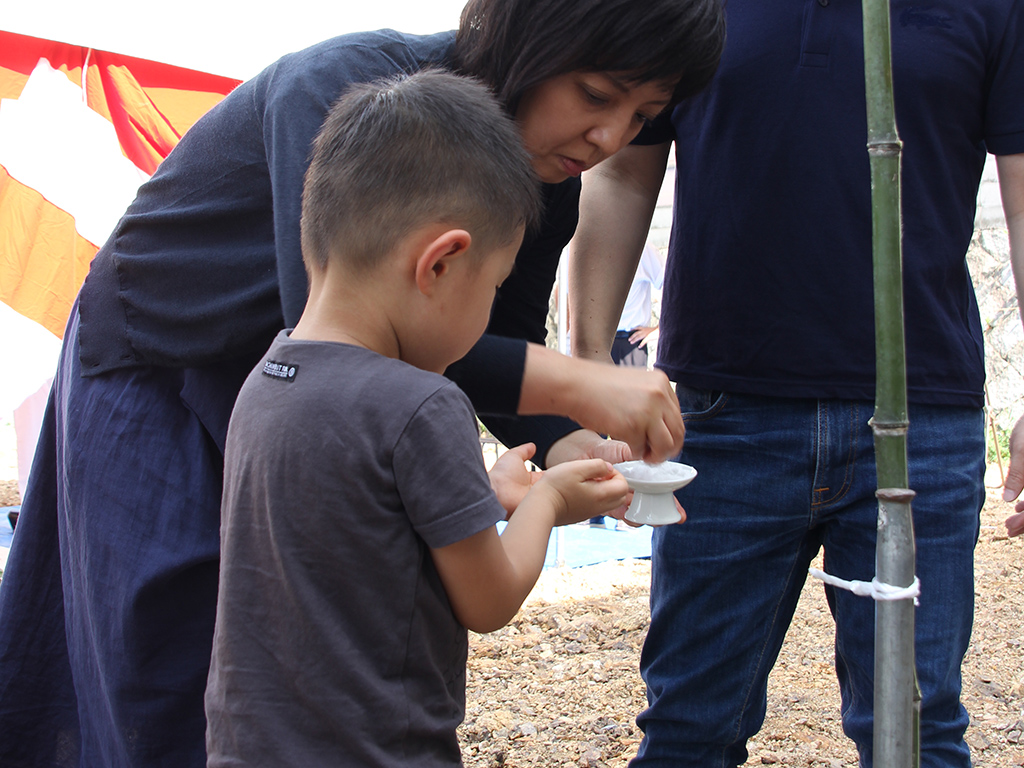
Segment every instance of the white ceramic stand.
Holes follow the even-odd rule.
[[[657,465],[650,465],[640,461],[617,463],[614,468],[622,473],[634,494],[631,504],[625,515],[625,519],[635,523],[655,526],[676,523],[682,518],[676,507],[673,492],[691,482],[697,476],[697,471],[691,466],[674,462],[667,462]],[[642,473],[642,478],[636,475]]]

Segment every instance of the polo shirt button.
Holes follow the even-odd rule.
[[[818,0],[818,4],[822,7],[827,7],[829,4],[829,0]]]

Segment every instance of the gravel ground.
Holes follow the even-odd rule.
[[[14,506],[20,504],[20,498],[17,487],[17,482],[13,480],[0,481],[0,506]]]
[[[644,687],[636,668],[648,619],[649,561],[626,561],[570,570],[547,570],[527,604],[508,628],[484,636],[471,634],[466,720],[460,731],[466,768],[492,768],[496,766],[625,766],[635,754],[641,735],[632,720],[645,703]],[[1023,541],[1007,538],[1001,523],[1012,507],[992,498],[984,510],[976,560],[977,608],[973,641],[964,663],[964,700],[973,720],[967,734],[975,765],[1002,768],[1024,765],[1024,665],[1021,644],[1024,640]],[[833,663],[833,626],[820,584],[811,580],[804,589],[794,622],[770,680],[768,714],[761,732],[750,743],[748,764],[841,768],[857,766],[856,751],[842,733]]]
[[[543,766],[624,767],[635,753],[641,736],[632,720],[645,703],[644,687],[636,668],[648,620],[650,561],[622,561],[575,569],[546,570],[524,608],[508,627],[487,635],[470,634],[466,721],[459,730],[466,767]],[[964,664],[964,699],[972,720],[967,736],[977,766],[1004,768],[1024,765],[1024,664],[1021,645],[1024,640],[1024,540],[1007,538],[1001,523],[1012,507],[992,497],[983,511],[981,535],[976,554],[977,607],[973,640]],[[776,765],[815,768],[852,768],[857,765],[855,750],[842,734],[832,652],[833,627],[820,584],[809,581],[771,679],[767,719],[760,733],[750,743],[748,765]],[[0,482],[0,506],[19,503],[14,482]]]

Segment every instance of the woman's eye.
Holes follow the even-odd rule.
[[[636,118],[637,122],[645,127],[650,126],[653,122],[655,118],[638,113],[637,113]]]
[[[587,100],[596,105],[603,105],[609,102],[607,98],[584,87],[583,91]]]

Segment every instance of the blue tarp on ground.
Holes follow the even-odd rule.
[[[10,548],[13,535],[13,531],[10,525],[8,517],[8,513],[12,511],[19,511],[20,507],[15,506],[13,507],[0,507],[0,547],[6,548]]]
[[[623,531],[606,528],[572,525],[553,530],[544,567],[579,567],[614,560],[649,558],[651,554],[651,534],[653,529],[648,526]],[[608,524],[614,525],[609,519]]]
[[[6,566],[7,559],[13,536],[13,531],[9,522],[8,513],[12,511],[16,511],[21,508],[16,506],[14,507],[0,507],[0,571]]]

